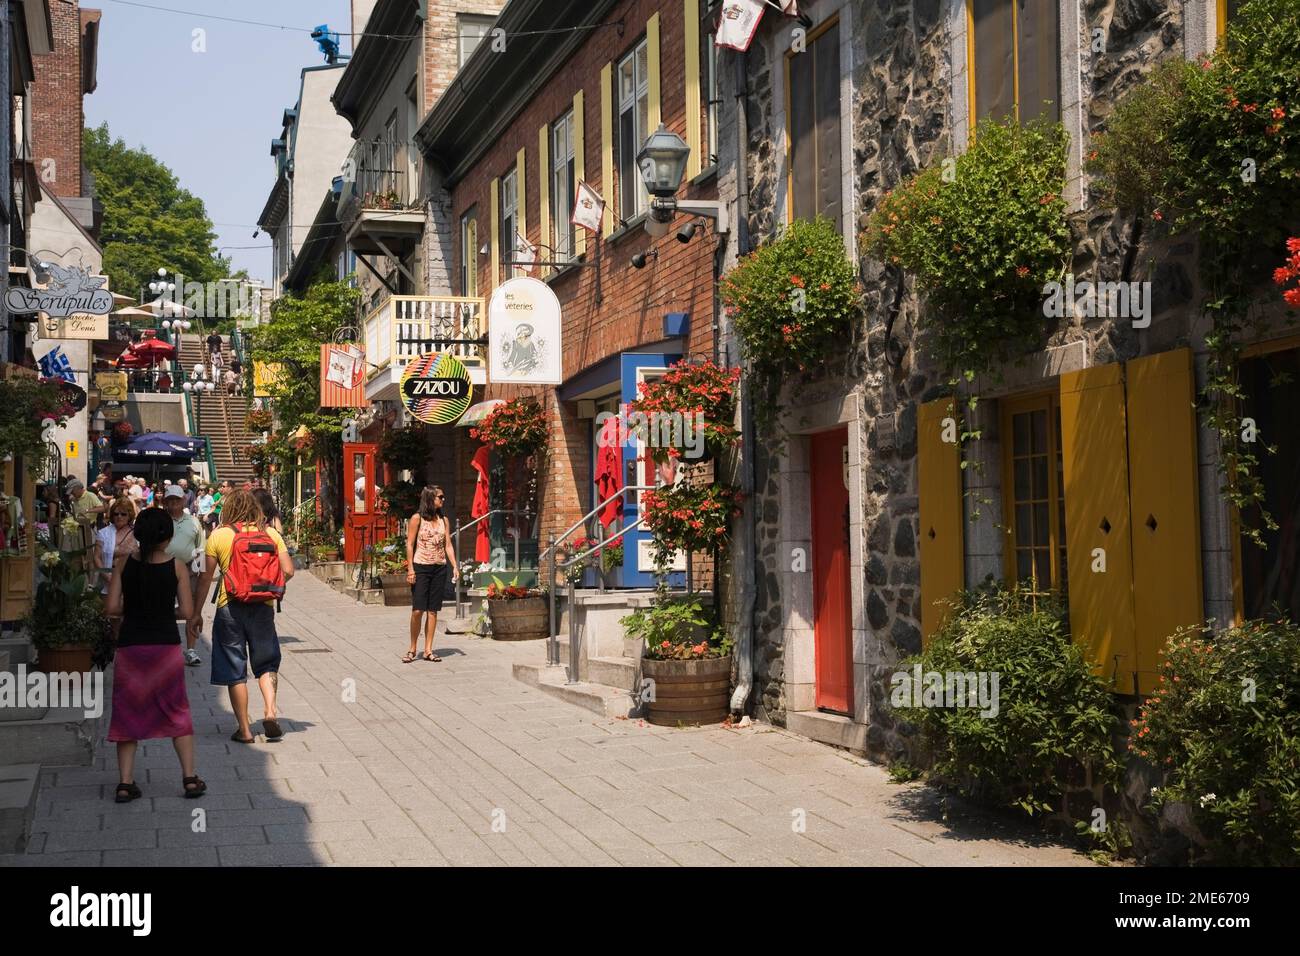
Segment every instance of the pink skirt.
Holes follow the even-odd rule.
[[[115,655],[111,721],[107,741],[116,742],[180,737],[194,734],[185,684],[185,668],[179,644],[162,645],[135,645],[118,649]]]

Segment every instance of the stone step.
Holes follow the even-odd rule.
[[[48,766],[87,766],[91,764],[103,717],[86,717],[84,710],[73,708],[50,708],[38,719],[0,721],[0,752],[6,759],[15,763],[36,763]]]
[[[30,639],[24,635],[0,638],[0,652],[7,652],[9,656],[9,668],[15,668],[20,664],[32,662],[34,656]]]
[[[40,765],[33,763],[0,765],[0,855],[21,853],[25,851],[33,822],[39,785]]]
[[[355,587],[349,586],[342,589],[343,593],[350,598],[366,605],[384,605],[384,592],[382,588],[376,589],[359,589]]]
[[[593,657],[587,659],[586,678],[596,683],[624,690],[630,693],[639,685],[640,677],[639,661],[629,658]]]
[[[639,710],[627,690],[585,681],[566,685],[566,667],[549,667],[544,663],[514,663],[512,669],[513,675],[516,679],[549,695],[604,717],[610,718],[639,716]]]

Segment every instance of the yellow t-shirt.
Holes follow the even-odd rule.
[[[232,554],[235,532],[232,526],[221,526],[208,537],[205,551],[208,556],[215,559],[223,573],[229,566]],[[287,547],[281,535],[273,528],[267,527],[265,531],[275,544],[279,554],[287,554]],[[228,600],[223,580],[219,587],[217,604],[218,608],[225,606]],[[263,603],[274,604],[275,598],[269,598]],[[245,529],[252,526],[245,525]]]

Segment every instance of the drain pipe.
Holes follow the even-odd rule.
[[[739,558],[740,604],[736,652],[738,664],[737,685],[729,703],[732,714],[743,714],[753,687],[754,617],[756,598],[755,568],[757,514],[754,499],[754,437],[751,388],[742,375],[740,387],[741,430],[742,434],[740,476],[743,506],[738,529],[736,554]],[[733,56],[736,114],[736,204],[735,227],[737,259],[749,253],[750,246],[748,223],[747,128],[747,53],[738,50]],[[727,331],[730,340],[732,330],[728,320]]]

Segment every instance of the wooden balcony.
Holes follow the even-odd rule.
[[[410,341],[432,339],[471,340],[480,338],[486,331],[485,301],[481,298],[399,295],[386,298],[364,318],[363,329],[367,366],[366,396],[369,401],[400,400],[400,379],[407,363],[425,353],[435,351],[449,352],[467,366],[473,384],[481,386],[486,383],[486,349],[476,344],[452,344],[436,347],[430,343]]]

